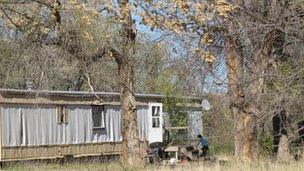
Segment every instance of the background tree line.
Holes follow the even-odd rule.
[[[276,158],[280,160],[291,160],[290,145],[296,141],[301,141],[300,135],[303,110],[303,63],[304,19],[303,0],[194,0],[133,1],[123,0],[106,1],[98,0],[89,1],[75,0],[16,0],[12,1],[0,0],[1,27],[0,68],[0,87],[25,89],[27,82],[33,82],[35,88],[52,90],[119,91],[121,95],[123,123],[123,131],[124,142],[126,146],[122,160],[131,165],[142,165],[142,159],[139,155],[139,144],[137,132],[136,118],[134,114],[136,110],[134,92],[157,93],[167,94],[169,92],[199,96],[215,92],[219,96],[227,96],[228,105],[217,105],[219,117],[230,116],[223,123],[234,123],[234,131],[230,136],[234,141],[234,155],[242,160],[253,161],[258,158],[261,138],[266,133],[273,135],[273,145]]]

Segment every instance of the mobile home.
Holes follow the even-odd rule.
[[[23,90],[0,89],[0,162],[11,161],[42,159],[53,159],[71,155],[75,157],[109,155],[118,155],[122,152],[121,120],[120,97],[118,93],[100,92],[93,93],[85,92],[61,91],[45,91]],[[163,118],[163,107],[162,102],[164,95],[142,94],[136,94],[137,106],[137,116],[140,140],[143,142],[162,142],[164,121]],[[190,102],[185,106],[190,112],[189,116],[193,124],[191,129],[194,134],[201,131],[201,98],[184,97]]]

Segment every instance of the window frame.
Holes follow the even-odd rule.
[[[101,130],[106,128],[105,115],[105,110],[104,105],[91,105],[92,111],[92,124],[93,130]],[[94,108],[99,108],[101,109],[100,120],[100,124],[99,126],[95,126],[94,119],[94,110],[95,112]]]
[[[67,105],[57,105],[56,110],[56,115],[57,123],[60,124],[68,124],[68,114]]]
[[[161,107],[156,105],[152,105],[151,108],[152,111],[151,112],[152,126],[152,128],[160,128],[161,126],[160,121],[161,123]],[[158,120],[158,126],[155,127],[153,124],[154,122],[153,121],[154,119]],[[158,110],[158,115],[153,115],[157,113],[157,108]],[[156,113],[153,113],[153,108],[155,108],[154,112]]]

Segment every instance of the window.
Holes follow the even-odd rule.
[[[160,106],[152,106],[152,128],[159,128],[160,126]]]
[[[57,107],[57,113],[56,111],[57,117],[57,123],[62,124],[62,123],[67,124],[68,122],[68,114],[67,109],[65,105],[60,105],[58,106]]]
[[[92,108],[92,115],[93,125],[93,129],[104,129],[105,127],[105,123],[104,118],[105,120],[104,113],[104,106],[97,105],[93,105]]]

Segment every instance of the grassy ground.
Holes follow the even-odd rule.
[[[104,164],[98,163],[77,163],[63,164],[65,165],[59,164],[40,164],[42,163],[36,164],[17,164],[11,165],[7,167],[3,168],[3,170],[8,170],[8,171],[12,170],[21,171],[34,171],[49,170],[54,171],[59,170],[78,171],[94,170],[103,171],[114,171],[119,170],[117,171],[124,170],[129,170],[124,168],[119,164],[117,163],[112,162],[114,163],[108,163]]]
[[[221,155],[217,157],[219,158],[218,159],[223,162],[210,163],[206,162],[205,163],[201,162],[191,163],[187,165],[183,166],[171,167],[173,166],[159,166],[157,167],[155,166],[147,169],[147,171],[303,171],[304,169],[304,160],[302,161],[296,161],[288,163],[281,163],[273,162],[269,159],[263,159],[257,162],[252,164],[234,161],[231,156]]]
[[[304,168],[304,163],[298,163],[284,164],[266,163],[249,165],[247,164],[240,164],[232,163],[234,164],[225,165],[221,165],[217,164],[210,166],[212,165],[193,165],[182,167],[174,168],[168,167],[164,167],[156,169],[149,169],[152,170],[171,171],[171,170],[178,171],[227,171],[276,171],[302,171]]]
[[[289,163],[276,163],[266,159],[253,164],[240,163],[232,160],[230,156],[218,156],[219,159],[226,162],[215,163],[201,162],[189,163],[185,165],[181,165],[171,166],[167,165],[163,166],[157,165],[159,166],[152,165],[147,167],[143,169],[127,169],[123,167],[119,164],[114,162],[105,164],[97,163],[73,163],[61,165],[62,164],[39,164],[35,163],[31,164],[17,164],[4,168],[4,170],[32,170],[30,171],[37,170],[76,170],[74,171],[83,170],[93,170],[104,171],[127,170],[133,170],[156,171],[202,171],[200,170],[209,171],[266,171],[270,170],[271,171],[300,171],[304,170],[304,161],[293,162]]]

